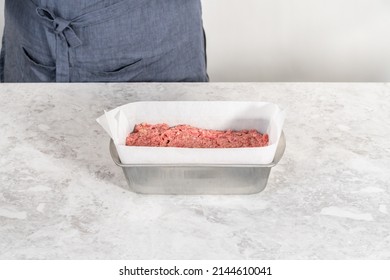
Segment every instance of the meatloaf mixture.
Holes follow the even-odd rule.
[[[196,148],[231,148],[254,147],[260,147],[267,146],[269,140],[267,134],[262,134],[255,130],[244,130],[236,131],[228,130],[224,131],[218,130],[212,130],[196,128],[189,125],[179,125],[170,127],[166,124],[153,124],[155,125],[143,123],[135,125],[133,132],[126,138],[126,145],[133,146],[173,147]]]

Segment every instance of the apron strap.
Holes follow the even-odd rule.
[[[69,48],[75,48],[81,46],[82,42],[73,28],[88,26],[98,24],[126,14],[131,9],[136,9],[145,4],[141,1],[135,3],[132,1],[125,0],[98,10],[92,11],[81,15],[71,20],[65,19],[54,14],[51,10],[35,5],[32,0],[28,0],[27,3],[36,10],[37,15],[42,19],[44,24],[55,34],[56,40],[56,82],[70,82]]]

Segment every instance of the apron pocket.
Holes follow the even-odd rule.
[[[32,52],[27,50],[26,47],[22,46],[22,52],[25,62],[22,69],[24,79],[33,82],[55,82],[56,76],[56,66],[46,65],[40,61],[47,61],[51,58],[43,58],[41,55],[39,60],[37,55],[32,56]]]
[[[129,64],[125,65],[113,70],[104,71],[96,72],[97,74],[104,75],[113,75],[120,74],[120,73],[128,71],[131,68],[140,62],[141,62],[142,58],[141,58]]]
[[[112,70],[92,71],[87,70],[85,74],[86,74],[88,81],[95,82],[122,82],[131,81],[135,77],[141,74],[143,70],[144,66],[143,59],[139,58],[129,64],[124,65]]]

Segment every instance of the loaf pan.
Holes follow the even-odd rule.
[[[267,184],[271,169],[279,162],[283,155],[285,150],[286,144],[284,133],[282,131],[273,161],[268,164],[247,165],[243,164],[236,165],[232,164],[214,164],[210,165],[194,164],[177,165],[173,164],[122,164],[118,155],[115,145],[111,139],[109,147],[112,158],[116,165],[121,167],[125,176],[130,190],[137,193],[144,194],[188,195],[226,195],[251,194],[258,193],[264,190]]]

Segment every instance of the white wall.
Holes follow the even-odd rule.
[[[202,0],[203,5],[204,23],[207,35],[208,51],[208,67],[211,81],[390,81],[390,0]],[[4,0],[0,0],[0,13],[3,15]],[[2,16],[1,16],[0,25],[2,31]]]
[[[204,23],[208,37],[209,73],[212,81],[390,81],[390,0],[203,0]]]

